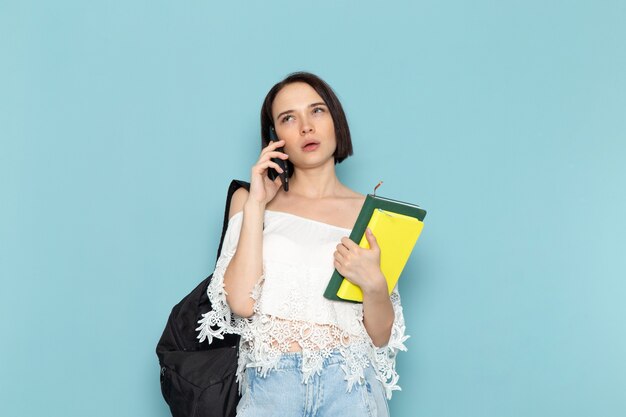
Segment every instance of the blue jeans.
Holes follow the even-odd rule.
[[[355,384],[350,392],[347,392],[347,385],[344,372],[341,367],[345,362],[340,353],[334,352],[330,357],[325,359],[320,375],[313,374],[306,384],[302,383],[302,356],[300,352],[282,354],[276,369],[269,370],[265,378],[254,368],[246,368],[246,383],[242,388],[242,397],[237,408],[237,417],[263,417],[267,416],[308,417],[340,416],[345,417],[389,417],[389,411],[382,384],[376,378],[375,372],[371,365],[364,370],[365,380],[364,384]]]

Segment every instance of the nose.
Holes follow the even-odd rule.
[[[301,132],[302,135],[306,135],[305,134],[314,132],[314,128],[308,117],[307,119],[306,117],[302,119]]]

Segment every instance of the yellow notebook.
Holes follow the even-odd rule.
[[[423,229],[423,222],[426,212],[418,206],[383,198],[378,196],[368,195],[350,237],[353,241],[358,242],[360,247],[369,248],[365,233],[366,226],[370,228],[376,238],[381,251],[381,270],[386,279],[389,293],[393,290]],[[363,302],[362,289],[343,278],[336,269],[323,296],[332,300],[340,300],[356,302]]]

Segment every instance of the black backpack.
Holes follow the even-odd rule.
[[[157,345],[156,350],[161,368],[160,376],[161,390],[165,400],[169,406],[173,417],[228,417],[235,416],[239,397],[236,376],[239,335],[224,335],[224,339],[214,339],[210,345],[206,341],[199,343],[196,329],[201,316],[212,309],[207,293],[207,288],[212,274],[173,307],[162,335]],[[249,183],[242,181],[232,180],[227,195],[222,234],[217,254],[219,258],[227,226],[231,197],[236,190],[243,187],[249,190]]]

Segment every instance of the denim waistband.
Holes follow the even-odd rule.
[[[302,369],[303,360],[303,356],[301,351],[296,352],[292,352],[282,353],[278,362],[275,369]],[[341,353],[337,350],[333,350],[329,357],[323,358],[322,367],[324,367],[335,364],[340,364],[345,363],[345,360]]]

